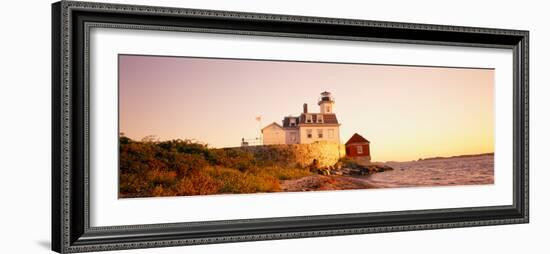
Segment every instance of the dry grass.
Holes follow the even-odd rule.
[[[120,155],[119,193],[122,198],[139,197],[204,195],[215,194],[273,192],[281,191],[280,181],[300,178],[311,174],[308,170],[294,167],[290,167],[276,161],[266,161],[262,158],[255,158],[253,154],[245,151],[226,149],[211,149],[204,145],[186,140],[175,140],[163,142],[147,141],[137,142],[121,136]]]

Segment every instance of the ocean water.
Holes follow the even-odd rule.
[[[447,158],[405,162],[387,162],[386,164],[394,168],[394,170],[374,174],[364,179],[369,183],[379,188],[426,186],[465,185],[494,184],[494,155],[479,155],[479,156],[456,158]]]

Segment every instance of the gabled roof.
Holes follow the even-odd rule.
[[[354,143],[370,143],[370,141],[369,141],[360,135],[356,133],[344,144],[346,145]]]
[[[270,124],[261,129],[263,133],[263,130],[273,125],[277,126],[277,127],[282,129],[282,126],[275,122],[274,122]]]

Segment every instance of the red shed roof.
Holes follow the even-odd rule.
[[[360,135],[356,133],[344,144],[346,145],[354,143],[366,143],[364,142],[370,143],[370,141],[369,141]]]

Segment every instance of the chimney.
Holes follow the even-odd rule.
[[[307,103],[304,103],[303,106],[303,113],[308,113],[308,110]]]

